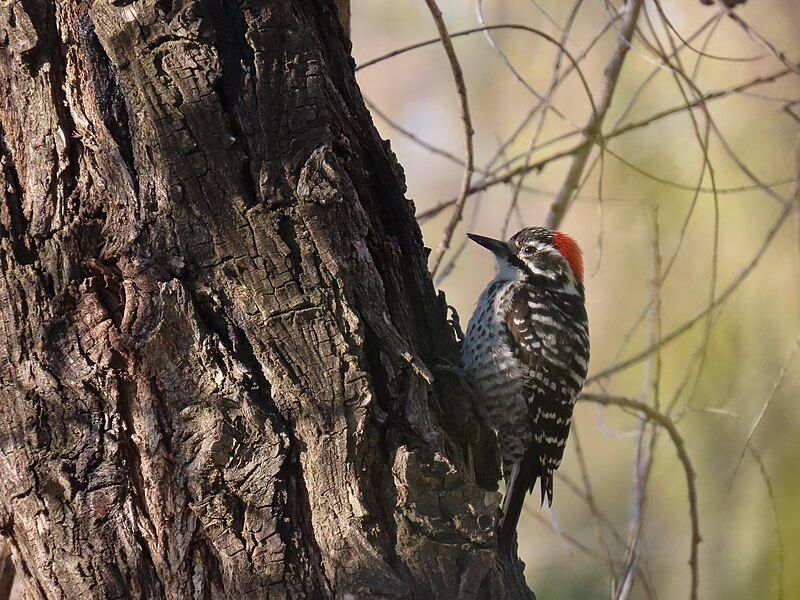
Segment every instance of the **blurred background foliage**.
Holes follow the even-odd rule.
[[[700,596],[708,599],[800,597],[800,356],[794,357],[800,332],[800,222],[796,205],[761,255],[756,254],[793,194],[800,127],[800,3],[796,0],[751,0],[735,12],[753,30],[749,33],[718,6],[703,6],[696,0],[676,0],[662,4],[672,32],[653,3],[647,2],[602,131],[609,133],[621,117],[624,125],[685,103],[695,93],[648,47],[657,40],[666,48],[692,38],[678,53],[681,67],[704,93],[787,71],[775,81],[710,100],[709,170],[692,120],[686,110],[608,141],[602,161],[596,146],[588,164],[595,164],[560,228],[577,237],[585,252],[592,345],[591,375],[640,353],[708,308],[757,256],[758,260],[731,294],[685,332],[626,369],[591,384],[590,391],[624,395],[658,406],[675,420],[696,470],[700,521]],[[540,509],[532,495],[520,525],[520,549],[528,578],[540,598],[608,598],[611,592],[611,570],[621,580],[635,517],[635,468],[641,421],[622,410],[581,403],[561,470],[568,480],[557,480],[553,510]],[[357,72],[380,132],[390,140],[407,174],[408,194],[420,213],[457,194],[464,166],[421,145],[426,144],[463,158],[463,132],[451,71],[441,44],[403,53]],[[527,175],[514,211],[515,181],[469,196],[461,222],[436,282],[466,322],[480,291],[493,274],[492,258],[475,244],[461,247],[467,230],[498,237],[526,226],[542,224],[571,164],[568,156]],[[628,598],[687,598],[690,530],[685,474],[667,435],[658,434],[645,496],[637,574]],[[486,168],[538,100],[506,65],[483,32],[453,40],[465,75],[475,131],[476,168]],[[357,64],[438,34],[424,1],[352,0],[353,51]],[[538,127],[542,126],[533,161],[570,146],[578,137],[546,146],[542,142],[581,129],[591,114],[590,103],[574,71],[552,95],[552,107],[543,123],[533,118],[494,162],[527,153]],[[493,37],[523,80],[542,95],[548,93],[559,48],[526,31],[494,30]],[[555,0],[485,0],[481,6],[486,24],[521,23],[560,39],[574,3]],[[622,5],[588,0],[581,2],[564,46],[579,57]],[[617,25],[610,26],[579,64],[596,98],[602,87],[605,66],[617,40]],[[481,25],[474,0],[441,0],[440,5],[451,33]],[[426,245],[436,249],[452,210],[448,209],[422,222]],[[580,443],[599,521],[586,501],[586,484],[577,452],[576,433]],[[768,403],[738,472],[733,478],[749,433]],[[700,107],[693,110],[702,140],[708,120]]]

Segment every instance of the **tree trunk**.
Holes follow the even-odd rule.
[[[30,598],[412,598],[525,598],[519,564],[504,569],[496,553],[497,473],[491,436],[479,426],[454,376],[430,374],[438,362],[456,360],[456,344],[426,268],[427,256],[394,154],[377,135],[356,84],[348,45],[331,0],[4,0],[0,7],[0,311],[0,542],[5,541]]]
[[[14,581],[15,573],[10,547],[1,537],[0,540],[0,600],[9,600]]]
[[[336,0],[336,4],[338,11],[340,21],[348,37],[350,33],[350,25],[351,15],[350,0]]]

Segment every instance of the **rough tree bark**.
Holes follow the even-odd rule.
[[[339,16],[340,21],[348,37],[350,33],[351,9],[350,0],[336,0],[336,4]]]
[[[263,598],[267,597],[512,598],[528,595],[519,583],[520,564],[502,568],[494,539],[498,500],[493,445],[452,376],[432,376],[436,363],[456,359],[456,343],[426,269],[426,255],[399,167],[387,144],[378,137],[356,85],[347,42],[331,0],[2,0],[0,15],[0,540],[9,546],[16,570],[30,598]]]
[[[13,586],[15,574],[10,546],[0,538],[0,600],[9,600]]]

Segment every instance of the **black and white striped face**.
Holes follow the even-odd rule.
[[[542,227],[532,227],[521,230],[507,242],[470,234],[470,239],[492,251],[496,260],[496,273],[495,280],[514,281],[531,279],[546,287],[570,294],[583,295],[583,270],[581,252],[574,240],[565,234]]]

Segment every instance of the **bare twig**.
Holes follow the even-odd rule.
[[[713,305],[716,297],[719,257],[719,197],[717,190],[715,170],[709,155],[709,135],[714,123],[706,102],[701,102],[700,107],[705,117],[705,130],[701,133],[699,124],[692,110],[687,111],[692,122],[694,133],[703,156],[703,163],[697,184],[699,188],[707,172],[713,191],[714,223],[711,259],[708,305]],[[677,48],[667,22],[663,22],[666,36],[672,51],[669,56],[673,56],[678,69],[672,72],[675,83],[685,103],[691,102],[680,81],[684,79],[696,97],[702,95],[696,85],[695,79],[699,71],[700,62],[703,57],[699,56],[691,76],[687,77],[680,56],[676,53]],[[698,373],[702,372],[702,367],[705,360],[715,319],[715,312],[710,310],[706,318],[702,341],[698,351],[692,356],[692,362],[700,357],[700,366]],[[653,28],[654,40],[665,63],[669,64],[669,57],[659,41],[656,33]],[[659,0],[654,0],[660,15],[665,15]],[[711,38],[710,34],[704,43],[708,44]],[[678,401],[677,394],[673,400],[673,404]],[[695,201],[699,194],[695,192]],[[653,27],[648,18],[648,23]]]
[[[572,427],[572,436],[579,462],[581,475],[583,481],[584,489],[588,505],[595,521],[595,531],[604,561],[608,570],[613,593],[614,587],[616,580],[616,571],[614,566],[614,562],[606,541],[599,509],[594,496],[588,472],[588,469],[578,433],[577,428]]]
[[[773,82],[789,74],[789,70],[784,69],[765,76],[759,76],[733,87],[707,93],[687,104],[682,104],[659,112],[644,119],[628,124],[603,135],[604,142],[650,125],[667,117],[678,114],[712,100],[717,100],[759,85]],[[541,170],[550,163],[576,154],[583,147],[592,143],[587,140],[534,162],[511,169],[504,173],[480,180],[468,190],[470,195],[486,190],[496,185],[508,183],[520,174]],[[794,182],[794,177],[766,183],[716,189],[716,194],[727,194],[768,189]],[[605,146],[605,151],[643,175],[664,184],[694,192],[698,187],[674,182],[650,174],[634,165]],[[418,214],[417,218],[421,221],[432,217],[455,203],[456,199],[447,199]],[[541,143],[537,148],[541,149],[580,133],[574,132]],[[700,193],[714,193],[713,188],[699,187]]]
[[[382,120],[392,128],[419,146],[433,154],[439,155],[449,161],[462,167],[465,167],[465,162],[454,154],[427,141],[395,121],[368,99],[365,98],[365,103],[371,112],[378,116]],[[479,173],[482,171],[476,169]]]
[[[689,562],[691,574],[690,599],[696,600],[698,596],[699,579],[698,547],[701,540],[695,480],[696,474],[686,450],[684,441],[671,419],[667,416],[646,404],[636,400],[619,396],[612,396],[601,394],[583,393],[579,399],[595,403],[605,406],[616,406],[642,414],[649,420],[658,424],[666,430],[671,439],[683,466],[687,482],[692,535]]]
[[[566,150],[558,152],[541,160],[510,170],[501,175],[484,179],[472,186],[469,190],[470,195],[486,190],[496,185],[510,182],[518,175],[529,172],[542,169],[551,162],[573,155],[581,146],[576,146]],[[450,199],[442,202],[427,210],[420,213],[417,218],[423,220],[434,216],[446,208],[455,204],[456,199]]]
[[[570,61],[573,67],[578,73],[587,92],[591,98],[591,93],[583,73],[578,67],[578,60],[557,40],[548,34],[536,28],[520,24],[511,23],[505,24],[484,25],[449,34],[450,39],[493,30],[513,30],[531,33],[560,48]],[[400,48],[364,62],[356,67],[357,71],[413,50],[443,42],[441,37],[426,40]]]
[[[355,70],[359,71],[366,68],[389,59],[417,49],[443,42],[441,37],[436,37],[399,48],[387,53],[366,61],[356,66]],[[514,24],[498,24],[496,25],[484,26],[476,27],[456,32],[450,34],[450,38],[456,38],[486,31],[488,29],[511,29],[528,30],[525,26]]]
[[[574,59],[558,78],[551,92],[553,93],[566,81],[568,77],[587,56],[595,46],[616,23],[617,17],[615,17],[604,24],[604,25],[595,35],[581,52]],[[500,156],[504,155],[507,149],[512,145],[538,112],[544,105],[544,99],[534,105],[508,138],[499,148],[490,162],[492,166]],[[511,163],[509,160],[499,168],[507,168]]]
[[[643,418],[637,439],[637,449],[633,469],[633,496],[628,556],[622,580],[619,587],[618,600],[625,600],[630,592],[634,570],[640,559],[639,549],[644,526],[644,520],[647,486],[655,454],[655,446],[658,432],[654,428],[649,438],[649,444],[645,448],[645,437],[648,431],[648,421]],[[658,205],[649,206],[651,231],[650,235],[652,276],[650,288],[651,306],[649,317],[649,338],[651,344],[655,344],[661,336],[661,324],[662,264],[660,248],[660,227],[658,213]],[[643,393],[644,398],[651,397],[654,409],[658,410],[660,402],[661,360],[661,352],[654,352],[646,366]]]
[[[626,542],[609,517],[596,505],[596,515],[600,520],[602,524],[611,535],[616,543],[622,548],[626,547]],[[584,490],[574,481],[564,473],[557,471],[554,476],[560,481],[582,501],[590,508],[590,501]],[[655,598],[655,593],[649,580],[647,574],[643,569],[640,563],[636,568],[636,572],[643,587],[649,598]],[[597,554],[595,556],[602,560],[601,555]],[[618,560],[614,564],[621,564]]]
[[[584,554],[592,558],[599,560],[604,560],[602,556],[575,538],[554,525],[554,524],[538,511],[532,508],[529,504],[525,504],[523,508],[527,514],[536,520],[557,535],[564,541],[577,549]]]
[[[463,71],[460,64],[441,12],[435,0],[425,0],[436,24],[442,44],[447,54],[460,103],[461,118],[464,130],[464,142],[466,157],[466,163],[459,192],[451,218],[445,227],[442,240],[439,246],[431,258],[430,269],[431,274],[435,274],[441,261],[442,257],[449,247],[455,229],[462,217],[464,204],[468,195],[474,170],[473,128]]]
[[[732,159],[743,173],[766,193],[779,203],[783,202],[782,198],[765,184],[737,155],[721,132],[704,101],[702,92],[691,78],[687,76],[680,64],[680,59],[676,56],[677,66],[673,66],[663,49],[657,50],[653,48],[662,58],[665,64],[670,67],[677,82],[680,78],[686,83],[697,98],[701,99],[700,106],[705,114],[707,122],[725,151]],[[686,104],[689,102],[681,86],[678,86]],[[709,166],[707,152],[704,151],[704,160]],[[672,38],[667,31],[667,37],[672,43]],[[656,37],[656,44],[661,47]],[[695,122],[690,110],[689,114]],[[713,175],[713,169],[709,171]]]
[[[714,303],[706,307],[693,317],[661,338],[659,342],[650,346],[632,357],[597,373],[587,379],[587,385],[609,377],[612,375],[627,369],[647,358],[653,352],[673,341],[689,330],[698,322],[706,317],[708,313],[717,309],[733,294],[758,264],[769,246],[793,210],[793,204],[787,203],[767,234],[761,246],[745,267],[740,272],[723,293],[718,296]]]
[[[482,169],[476,167],[475,171],[487,177],[494,175],[497,171],[493,169],[499,158],[504,158],[506,166],[509,163],[505,156],[505,151],[519,136],[530,121],[542,108],[546,111],[549,106],[548,102],[554,92],[567,78],[570,73],[577,72],[591,103],[593,103],[588,85],[578,65],[613,24],[613,19],[611,23],[606,23],[579,54],[575,57],[568,56],[570,63],[566,69],[556,77],[554,82],[548,93],[548,97],[535,104],[511,135],[499,145],[493,156],[487,161],[486,166]],[[456,261],[465,248],[467,239],[464,238],[456,250],[444,265],[434,281],[436,285],[440,285],[444,280],[451,273]],[[528,186],[523,183],[521,189],[527,192],[555,197],[555,193],[542,191]],[[415,135],[410,135],[402,129],[397,130],[422,147],[426,147],[430,145],[417,140]],[[472,223],[477,222],[480,207],[480,203],[476,200],[472,216]],[[567,53],[562,40],[562,44],[558,46],[559,50],[559,62]],[[512,206],[519,218],[521,228],[523,221],[518,206]],[[437,152],[449,159],[449,154],[445,151]],[[546,41],[552,41],[549,37],[545,37]],[[396,126],[387,120],[390,126]],[[418,215],[419,221],[424,220]],[[463,166],[463,161],[457,161]]]
[[[784,546],[776,498],[772,483],[767,471],[766,467],[759,453],[757,453],[753,447],[749,445],[748,450],[757,464],[761,475],[767,489],[773,514],[779,556],[778,557],[778,600],[784,599],[784,579],[785,555]]]
[[[552,522],[538,511],[526,504],[523,508],[528,515],[533,518],[554,533],[559,536],[562,541],[576,549],[583,554],[596,560],[603,561],[604,557],[588,546],[566,532]],[[655,599],[655,594],[649,582],[641,571],[636,570],[648,599]],[[614,563],[620,567],[624,566],[621,561],[615,560]]]
[[[689,330],[698,322],[712,313],[730,297],[758,264],[774,238],[793,210],[800,197],[800,172],[799,170],[789,199],[783,203],[783,210],[767,234],[761,246],[749,262],[720,296],[691,319],[662,338],[657,344],[653,344],[643,351],[624,361],[606,369],[594,375],[587,380],[587,384],[601,380],[641,362],[653,352],[676,339]]]
[[[720,0],[720,4],[728,17],[740,26],[747,34],[775,57],[783,64],[800,76],[800,69],[786,58],[785,53],[780,51],[770,42],[766,38],[756,31],[730,7]]]
[[[574,5],[568,17],[567,22],[562,31],[561,44],[553,70],[553,76],[546,95],[542,100],[544,107],[531,140],[525,160],[527,166],[538,143],[546,122],[548,114],[548,109],[553,108],[553,112],[557,112],[552,105],[552,98],[558,86],[559,79],[564,50],[568,37],[582,4],[584,0],[577,0]],[[501,238],[506,239],[511,214],[517,209],[520,193],[525,181],[526,174],[521,174],[518,179],[513,191],[512,200],[506,215],[502,230]],[[480,8],[480,0],[478,0],[478,5]],[[505,54],[502,56],[507,60]]]
[[[567,117],[556,107],[551,105],[551,100],[553,89],[552,84],[548,89],[547,95],[543,95],[533,88],[519,72],[514,66],[506,54],[498,45],[495,40],[491,29],[486,29],[485,33],[490,45],[498,54],[503,62],[515,78],[518,81],[533,95],[548,107],[552,109],[554,113],[564,120],[577,127],[575,123]],[[479,22],[482,26],[486,26],[482,10],[482,0],[476,0],[476,13]],[[567,40],[567,32],[564,30],[561,41],[562,47],[562,52]],[[554,73],[557,77],[557,68]],[[579,0],[578,5],[583,1]]]
[[[798,335],[793,344],[788,356],[775,381],[771,391],[763,405],[761,410],[750,430],[736,465],[731,481],[731,486],[737,474],[741,465],[746,451],[750,446],[753,437],[757,429],[780,388],[800,346],[800,335]]]
[[[556,471],[555,477],[562,482],[585,504],[590,508],[590,501],[585,490],[581,488],[578,484],[567,475],[560,471]],[[604,526],[616,542],[621,548],[625,548],[625,539],[617,529],[609,517],[597,505],[597,514]]]
[[[663,64],[657,64],[634,92],[614,124],[613,129],[617,130],[629,114],[650,84],[655,80],[656,75],[663,72]],[[690,35],[686,42],[691,42],[707,30],[710,30],[703,46],[705,48],[723,16],[719,14],[705,21]],[[598,162],[603,166],[605,152],[600,152],[595,157],[586,172],[574,195],[575,201],[581,198],[581,192]],[[602,199],[598,197],[598,207],[600,224],[598,238],[598,263],[594,272],[599,270],[602,253],[602,244],[604,227]],[[688,225],[689,218],[693,212],[700,193],[703,176],[705,172],[705,164],[697,185],[693,192],[692,206],[681,231],[681,241]],[[635,329],[644,318],[651,305],[649,304],[632,328],[625,341],[623,348]],[[669,56],[676,56],[681,48],[674,48]],[[665,271],[664,278],[669,273],[671,262]],[[602,176],[597,186],[602,189]],[[700,58],[696,63],[700,65]],[[680,248],[680,240],[677,247]]]
[[[664,271],[664,280],[671,273],[684,239],[689,223],[689,221],[694,212],[699,193],[707,191],[699,185],[694,190],[692,202],[687,214],[680,229],[679,237],[674,250],[670,258]],[[648,303],[626,334],[618,352],[617,359],[629,342],[637,328],[643,321],[650,308],[650,303]],[[671,405],[674,404],[678,397],[680,392],[688,381],[690,373],[688,369],[685,381],[679,386]],[[784,70],[772,75],[783,76],[790,72],[786,70]],[[756,185],[747,187],[754,190],[761,190],[761,186]],[[717,194],[727,193],[729,191],[717,188],[716,190]],[[791,183],[797,180],[793,178],[782,183]],[[675,185],[674,182],[664,181],[662,182],[668,185]],[[642,173],[647,177],[654,178],[648,173]],[[709,100],[709,95],[705,95],[705,99]],[[695,357],[693,356],[691,363],[694,363]],[[702,173],[700,179],[702,182]],[[800,216],[800,210],[797,215]]]
[[[594,142],[601,134],[603,121],[611,103],[625,57],[629,49],[640,11],[644,0],[629,0],[626,8],[626,12],[622,22],[620,36],[605,71],[605,81],[599,103],[595,112],[590,118],[584,131],[584,142],[574,155],[573,162],[561,190],[552,205],[546,221],[547,226],[556,229],[563,219],[579,183],[588,158],[591,147]]]
[[[693,47],[688,40],[684,39],[672,23],[668,18],[660,3],[656,3],[656,7],[663,22],[681,42],[684,46],[702,58],[726,62],[753,62],[761,60],[769,55],[764,54],[748,57],[730,57],[712,54],[707,52],[705,48],[698,49]]]

